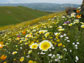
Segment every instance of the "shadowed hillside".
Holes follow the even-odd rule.
[[[41,16],[47,15],[48,13],[47,12],[43,12],[35,10],[33,10],[29,8],[18,6],[19,7],[7,6],[3,6],[1,7],[0,8],[0,26],[8,25],[13,24],[19,23],[27,20],[31,20]]]

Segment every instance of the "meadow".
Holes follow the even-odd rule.
[[[0,29],[2,32],[2,34],[0,34],[0,63],[84,63],[84,42],[83,44],[84,38],[84,23],[80,21],[81,16],[79,14],[80,10],[78,7],[77,12],[78,13],[71,13],[71,15],[70,16],[65,14],[65,12],[60,12],[48,15],[49,16],[45,16],[32,20],[20,23],[20,24],[13,25],[2,27]]]
[[[34,10],[30,8],[19,6],[0,6],[0,26],[4,26],[14,24],[20,23],[25,21],[34,19],[42,16],[50,14],[48,12],[38,11],[39,10]]]

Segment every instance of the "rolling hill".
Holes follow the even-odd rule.
[[[69,7],[73,7],[76,8],[80,6],[80,4],[64,4],[52,3],[11,3],[7,4],[0,4],[0,6],[23,6],[34,9],[42,11],[54,12],[59,11],[64,11],[65,9],[65,8]]]
[[[33,10],[30,8],[28,8],[20,6],[15,6],[17,7],[11,6],[1,6],[0,9],[0,26],[8,25],[13,24],[19,23],[25,21],[34,19],[38,17],[43,16],[49,14],[46,12],[39,11],[37,10]]]

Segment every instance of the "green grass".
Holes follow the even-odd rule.
[[[13,24],[19,23],[25,21],[35,19],[35,18],[43,16],[48,14],[49,13],[35,10],[29,8],[18,6],[19,7],[15,7],[9,6],[11,7],[6,6],[2,6],[1,8],[0,6],[0,26],[3,26]]]

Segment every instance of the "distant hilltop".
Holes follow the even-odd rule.
[[[61,11],[65,10],[66,7],[75,7],[76,8],[80,6],[79,4],[63,4],[51,3],[19,3],[13,4],[7,3],[9,4],[0,4],[0,6],[23,6],[34,9],[42,11],[54,12]]]
[[[36,10],[33,10],[33,9],[21,6],[16,6],[18,7],[12,6],[1,6],[0,9],[0,26],[11,25],[11,24],[15,24],[26,21],[34,19],[45,15],[48,15],[49,13]]]

